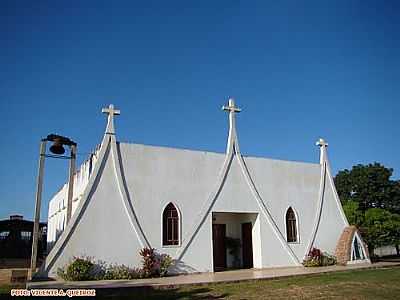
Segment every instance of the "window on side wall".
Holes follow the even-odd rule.
[[[179,229],[180,231],[179,224],[179,216],[177,208],[171,203],[169,203],[164,210],[163,215],[163,246],[178,245],[179,245]]]
[[[0,240],[4,240],[7,239],[8,235],[9,237],[10,231],[1,231],[0,234]]]
[[[297,242],[297,223],[296,216],[292,208],[290,207],[289,207],[286,213],[286,228],[287,238],[287,242]]]
[[[21,231],[20,236],[21,234],[21,239],[27,241],[29,241],[31,238],[31,234],[33,234],[29,231]]]

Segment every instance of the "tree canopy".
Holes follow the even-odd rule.
[[[384,167],[384,166],[378,163],[373,164],[363,165],[360,164],[355,166],[350,170],[346,169],[338,172],[334,180],[337,191],[342,202],[343,205],[349,201],[357,202],[360,205],[358,209],[364,212],[370,208],[382,208],[394,213],[400,213],[400,180],[391,180],[393,169]]]
[[[391,180],[393,169],[387,168],[378,163],[364,165],[356,165],[350,170],[346,169],[338,172],[334,180],[340,198],[342,202],[344,211],[350,224],[355,225],[359,228],[365,241],[368,245],[371,255],[374,248],[389,245],[395,245],[399,255],[400,233],[400,181]]]

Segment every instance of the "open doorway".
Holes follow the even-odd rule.
[[[245,268],[253,268],[253,256],[252,235],[252,223],[250,222],[245,222],[247,223],[242,223],[242,267]]]
[[[226,224],[212,224],[212,228],[213,250],[213,254],[214,270],[215,272],[224,270],[227,268],[226,241]]]
[[[253,268],[254,254],[253,247],[254,243],[253,240],[259,236],[259,231],[255,227],[258,214],[256,213],[241,213],[219,212],[212,212],[212,219],[213,264],[215,272],[231,269]]]

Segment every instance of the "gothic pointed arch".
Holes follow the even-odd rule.
[[[298,242],[298,230],[297,221],[298,221],[295,213],[292,207],[289,207],[286,212],[285,220],[286,222],[286,226],[287,242],[291,242],[293,243]]]
[[[343,231],[338,241],[335,252],[335,256],[337,257],[337,263],[342,265],[351,264],[357,263],[370,262],[369,257],[368,249],[362,239],[357,228],[354,226],[347,226]]]
[[[164,209],[162,217],[162,242],[163,246],[171,246],[180,244],[180,215],[178,210],[176,206],[170,201]]]

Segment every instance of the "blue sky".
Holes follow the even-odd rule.
[[[314,143],[320,135],[329,142],[329,154],[334,173],[359,163],[380,162],[395,169],[395,178],[400,178],[399,131],[400,97],[400,5],[396,1],[142,1],[30,1],[2,0],[0,4],[0,29],[1,153],[0,186],[2,190],[0,219],[16,212],[32,219],[33,213],[39,139],[53,132],[68,136],[78,143],[79,162],[100,142],[105,126],[105,117],[100,112],[103,106],[113,102],[122,112],[116,121],[117,138],[121,141],[224,152],[227,134],[227,115],[219,110],[231,95],[243,110],[237,121],[241,149],[244,154],[290,160],[318,162],[318,150]],[[49,198],[67,178],[67,161],[50,159],[46,163],[42,217],[46,218]]]

